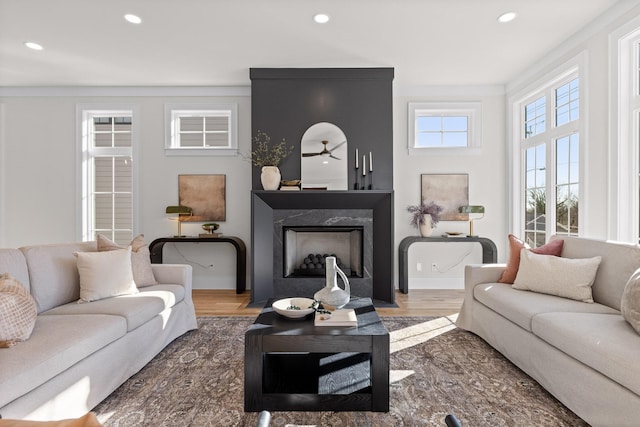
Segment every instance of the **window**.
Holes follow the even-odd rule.
[[[640,244],[640,19],[637,18],[615,31],[610,38],[610,51],[617,57],[612,61],[611,82],[612,108],[609,122],[612,124],[610,132],[611,146],[609,169],[613,171],[610,191],[608,239]]]
[[[545,97],[542,97],[529,104],[525,108],[525,139],[545,131],[546,117],[545,111],[546,109],[546,101]]]
[[[409,103],[409,154],[437,153],[441,148],[445,151],[477,148],[481,147],[481,103]]]
[[[81,192],[82,218],[82,241],[96,240],[97,234],[102,234],[120,244],[128,244],[133,237],[134,223],[134,156],[133,110],[96,110],[79,108],[81,119],[80,163],[82,188]]]
[[[548,83],[516,104],[517,118],[514,128],[518,129],[521,165],[513,170],[522,170],[522,187],[516,190],[516,197],[522,202],[522,215],[519,220],[526,242],[533,247],[543,245],[551,234],[578,235],[580,231],[579,224],[580,180],[580,79],[576,68]]]
[[[194,105],[178,104],[170,104],[165,106],[165,112],[167,125],[165,146],[167,155],[237,155],[237,104]]]

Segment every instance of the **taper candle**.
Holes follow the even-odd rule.
[[[372,172],[373,172],[372,154],[372,153],[371,151],[369,154],[369,171]]]
[[[355,169],[358,169],[359,167],[359,161],[358,156],[359,158],[358,148],[356,148],[355,151]]]
[[[366,155],[363,155],[363,168],[362,175],[365,176],[366,176]]]

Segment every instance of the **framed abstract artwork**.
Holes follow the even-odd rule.
[[[213,174],[211,175],[178,175],[179,187],[179,205],[191,207],[194,215],[185,217],[181,220],[185,222],[226,221],[226,175],[222,174]]]
[[[440,221],[468,221],[468,214],[459,213],[459,207],[464,206],[469,204],[469,185],[468,174],[421,174],[421,202],[434,202],[443,207],[443,211],[440,216]]]

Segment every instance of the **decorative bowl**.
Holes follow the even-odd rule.
[[[288,298],[277,300],[272,304],[272,308],[279,314],[288,318],[297,319],[304,317],[315,311],[312,307],[313,299],[307,298],[297,297],[295,298]]]
[[[201,227],[208,232],[211,233],[219,228],[219,224],[217,223],[205,223],[207,224],[202,224]]]

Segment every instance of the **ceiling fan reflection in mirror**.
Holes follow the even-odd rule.
[[[324,140],[320,142],[324,145],[322,151],[314,153],[302,153],[302,157],[308,157],[319,156],[329,157],[338,160],[342,160],[331,153],[348,141],[345,140],[341,142],[332,148],[330,149],[327,147],[329,142],[330,141]]]

